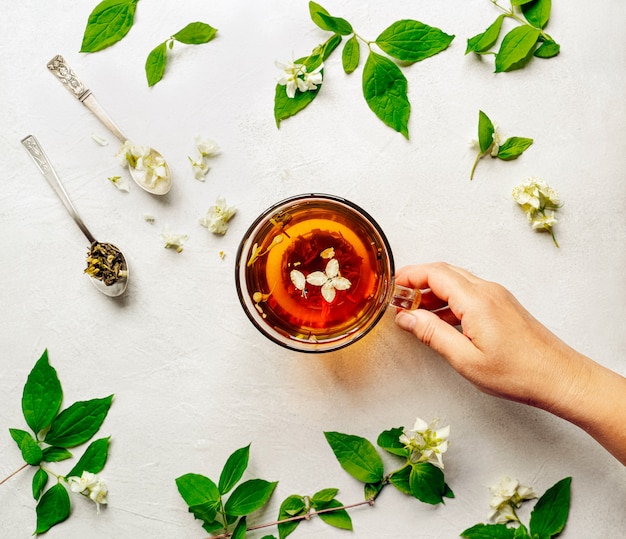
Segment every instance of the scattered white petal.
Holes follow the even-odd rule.
[[[232,217],[236,214],[236,208],[232,206],[227,206],[224,197],[218,197],[215,205],[210,207],[206,215],[200,219],[200,224],[208,229],[211,233],[223,235],[227,232],[228,227],[228,223]]]
[[[303,291],[306,285],[306,281],[305,277],[303,273],[297,270],[292,270],[290,273],[290,277],[291,281],[297,290]]]
[[[110,143],[107,140],[100,136],[92,133],[91,136],[91,137],[95,142],[101,146],[106,146]]]
[[[184,243],[188,240],[189,236],[185,234],[177,234],[171,233],[167,224],[163,229],[161,234],[161,238],[165,243],[164,247],[167,249],[175,249],[178,253],[182,252]]]
[[[129,192],[130,190],[130,184],[127,178],[123,178],[120,176],[113,176],[108,178],[109,181],[114,185],[121,191],[125,192]]]

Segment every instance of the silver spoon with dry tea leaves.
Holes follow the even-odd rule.
[[[87,228],[80,217],[65,190],[59,178],[38,141],[32,134],[21,140],[23,145],[41,172],[50,184],[63,203],[75,222],[90,242],[90,246],[87,256],[87,268],[83,271],[91,277],[91,281],[99,291],[108,296],[115,297],[124,293],[127,287],[129,275],[128,265],[122,252],[114,244],[98,242]]]

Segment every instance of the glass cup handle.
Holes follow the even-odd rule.
[[[418,308],[421,300],[421,294],[420,290],[397,285],[394,285],[394,290],[390,305],[407,310],[413,310]]]

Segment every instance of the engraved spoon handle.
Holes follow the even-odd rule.
[[[97,101],[91,90],[86,87],[86,86],[67,63],[61,55],[57,55],[48,62],[47,67],[65,87],[73,95],[90,110],[110,132],[123,143],[128,139],[115,124]]]
[[[21,142],[43,175],[61,200],[75,222],[92,245],[96,241],[94,237],[83,222],[64,188],[57,174],[37,139],[32,135],[27,135]]]

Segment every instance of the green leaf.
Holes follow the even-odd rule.
[[[410,477],[412,468],[408,465],[392,474],[389,479],[391,484],[393,485],[401,492],[408,495],[411,495]]]
[[[427,25],[415,20],[406,19],[397,21],[383,31],[377,38],[375,42],[384,52],[401,61],[413,63],[431,57],[448,48],[455,36],[447,34],[441,30]]]
[[[108,47],[121,40],[130,30],[134,22],[134,18],[137,2],[137,0],[105,0],[96,6],[89,16],[85,30],[81,47],[80,52],[95,52]]]
[[[450,488],[448,484],[445,484],[444,487],[443,497],[449,498],[450,499],[454,499],[455,497],[455,495],[451,488]]]
[[[408,122],[410,114],[410,104],[407,97],[408,82],[396,64],[387,58],[374,52],[370,52],[363,71],[363,79],[362,83],[364,96],[369,107],[385,124],[404,135],[408,140]]]
[[[353,529],[351,518],[345,509],[337,509],[336,511],[326,512],[318,512],[319,518],[324,522],[329,525],[339,529],[349,530]],[[330,502],[326,502],[323,506],[314,506],[317,511],[334,508],[342,507],[343,504],[337,500],[331,500]]]
[[[378,495],[382,489],[384,485],[383,480],[375,483],[366,483],[364,486],[364,500],[374,500]]]
[[[514,539],[532,539],[528,531],[524,525],[520,523],[520,524],[515,530]]]
[[[277,84],[275,92],[274,113],[277,127],[280,127],[280,122],[285,119],[293,116],[305,108],[317,97],[322,85],[318,85],[317,89],[304,92],[297,90],[293,98],[288,97],[285,86]],[[319,56],[312,56],[305,64],[309,73],[316,68],[322,60]],[[295,63],[304,63],[305,58],[297,59]]]
[[[175,479],[178,491],[189,507],[198,506],[204,504],[218,503],[220,500],[220,494],[217,485],[209,478],[199,474],[188,473]]]
[[[493,143],[493,135],[495,132],[495,128],[493,124],[487,115],[483,111],[479,111],[478,132],[478,137],[480,152],[484,153],[490,148]]]
[[[213,502],[207,502],[189,506],[189,512],[193,514],[195,518],[203,522],[203,526],[208,532],[210,528],[217,531],[223,529],[222,523],[216,521],[217,512],[219,505],[219,501],[215,501]]]
[[[42,450],[31,434],[23,430],[10,428],[9,431],[11,436],[18,446],[25,462],[30,465],[38,465],[41,461],[43,457],[43,453]]]
[[[219,478],[218,487],[219,492],[223,495],[229,492],[241,478],[248,465],[250,444],[249,445],[241,448],[232,453],[227,460]]]
[[[22,411],[27,424],[33,431],[35,435],[50,424],[60,409],[63,396],[61,385],[55,369],[49,363],[47,349],[42,355],[33,368],[28,377],[23,390],[22,401]]]
[[[307,510],[307,506],[302,496],[298,495],[290,495],[282,502],[279,510],[278,521],[305,514]],[[280,539],[284,539],[287,537],[297,528],[301,521],[299,520],[293,520],[295,521],[282,522],[277,525]]]
[[[551,58],[559,54],[560,50],[560,45],[553,41],[545,41],[535,50],[534,55],[536,57],[546,59]]]
[[[345,44],[342,53],[342,62],[343,68],[346,74],[352,73],[358,66],[360,59],[360,45],[356,36],[352,36]]]
[[[410,454],[410,450],[398,440],[404,431],[404,427],[397,427],[382,432],[377,439],[378,446],[390,453],[397,456],[408,458]]]
[[[497,158],[504,160],[512,160],[518,157],[533,144],[533,139],[521,137],[509,137],[499,148]]]
[[[36,527],[35,534],[39,534],[44,533],[57,524],[67,519],[70,513],[70,503],[69,496],[65,488],[62,484],[58,483],[43,494],[36,507],[37,522]]]
[[[515,528],[510,528],[503,524],[478,524],[463,531],[460,536],[467,539],[514,539],[515,535]]]
[[[33,477],[32,484],[32,493],[35,500],[39,499],[48,481],[48,473],[43,470],[44,469],[38,468]]]
[[[520,6],[528,3],[534,0],[511,0],[512,7],[513,6]]]
[[[53,421],[44,441],[49,444],[65,448],[74,447],[86,442],[98,431],[107,415],[113,399],[113,395],[103,398],[77,402],[61,412]]]
[[[311,503],[316,507],[321,506],[333,500],[338,493],[339,490],[336,488],[326,488],[328,489],[323,489],[314,494],[311,499]]]
[[[357,436],[344,434],[336,432],[324,432],[326,439],[343,469],[353,477],[358,480],[365,483],[375,483],[383,479],[384,471],[383,463],[379,455],[373,445],[367,439]]]
[[[163,42],[153,49],[148,56],[145,63],[145,69],[148,85],[151,87],[158,83],[163,78],[165,71],[167,60],[167,42]]]
[[[559,533],[564,529],[569,514],[570,498],[571,477],[566,477],[558,482],[550,488],[540,497],[531,513],[530,520],[530,533],[532,537],[550,538]]]
[[[481,53],[490,49],[496,42],[499,36],[504,18],[504,15],[500,15],[485,31],[467,40],[467,46],[465,54],[472,52],[477,53]]]
[[[96,440],[91,443],[79,460],[66,477],[73,477],[71,476],[81,477],[82,473],[85,471],[95,474],[99,473],[104,467],[108,457],[109,437]]]
[[[515,28],[505,35],[495,59],[496,73],[509,71],[523,67],[527,63],[533,52],[536,44],[540,36],[540,30],[526,25],[522,25]]]
[[[270,482],[260,479],[251,479],[237,486],[228,499],[224,508],[226,513],[233,516],[242,516],[247,515],[259,509],[268,502],[278,482]]]
[[[335,34],[324,44],[323,49],[322,59],[325,61],[341,42],[343,38],[339,34]]]
[[[222,523],[217,521],[204,521],[202,526],[204,530],[211,534],[216,534],[216,533],[225,531],[224,527]]]
[[[192,22],[176,33],[171,37],[182,43],[194,45],[206,43],[214,39],[218,30],[203,22]]]
[[[59,462],[68,459],[72,457],[72,453],[66,449],[57,447],[50,446],[43,449],[43,456],[42,460],[46,462]]]
[[[532,0],[522,5],[521,8],[523,15],[530,24],[538,28],[544,28],[547,24],[550,18],[551,10],[551,4],[552,0]]]
[[[320,5],[310,0],[309,5],[309,10],[311,18],[317,26],[324,30],[333,32],[342,35],[348,35],[354,32],[352,27],[348,21],[342,18],[331,16],[327,10],[326,10]]]
[[[442,502],[445,489],[444,475],[442,470],[430,463],[425,462],[421,463],[413,464],[410,473],[409,482],[412,496],[423,502],[435,505]]]
[[[244,516],[239,519],[231,536],[230,535],[231,539],[244,539],[246,535],[247,527],[246,517]]]

